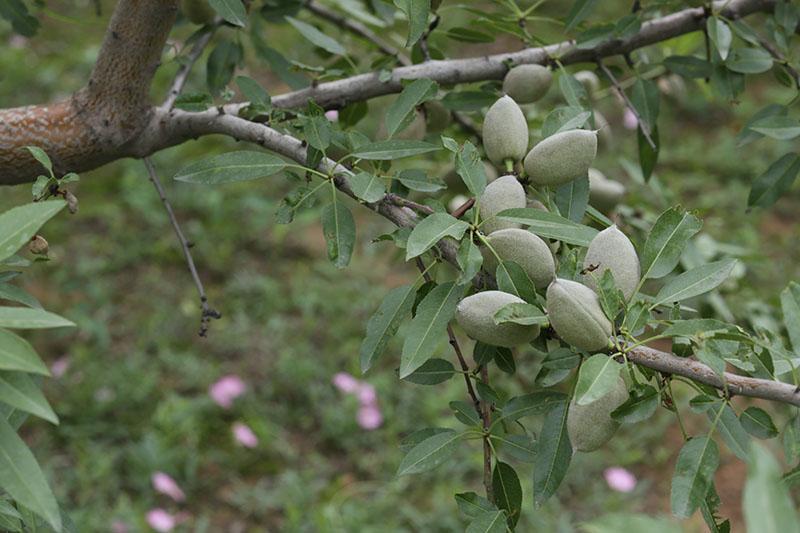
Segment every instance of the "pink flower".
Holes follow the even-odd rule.
[[[383,421],[382,413],[381,412],[377,405],[367,405],[359,408],[357,416],[357,421],[360,427],[366,430],[374,430],[381,426]]]
[[[360,388],[360,382],[350,374],[345,372],[339,372],[333,376],[332,382],[337,389],[344,393],[354,393]]]
[[[160,508],[149,510],[146,516],[146,520],[149,526],[156,531],[161,532],[169,532],[176,526],[177,522],[176,518],[165,510]]]
[[[635,114],[627,107],[626,107],[624,111],[623,120],[623,124],[625,128],[629,130],[633,130],[637,129],[638,125],[638,120]]]
[[[235,440],[241,445],[248,448],[255,448],[259,442],[258,438],[249,426],[240,422],[233,423],[232,429]]]
[[[177,502],[181,502],[186,499],[185,494],[172,477],[165,473],[158,471],[151,476],[151,481],[154,488],[157,492],[164,494],[168,496]]]
[[[339,116],[339,112],[336,110],[330,110],[325,112],[325,116],[329,121],[334,122],[338,121]]]
[[[68,369],[70,365],[70,359],[68,356],[64,355],[53,362],[50,369],[51,374],[54,378],[58,379],[64,376]]]
[[[247,387],[243,380],[239,377],[235,375],[226,375],[210,386],[209,390],[209,394],[214,401],[220,406],[226,409],[231,408],[235,399],[242,395],[246,391]]]
[[[359,385],[357,393],[359,401],[363,407],[376,405],[377,398],[376,391],[373,385],[367,383],[361,382]]]
[[[609,487],[613,490],[625,493],[633,491],[637,483],[636,477],[631,472],[624,468],[620,467],[609,467],[604,472],[604,477]]]

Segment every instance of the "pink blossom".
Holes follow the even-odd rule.
[[[631,472],[624,468],[620,467],[609,467],[604,472],[604,477],[609,487],[613,490],[625,493],[633,491],[637,483],[636,477]]]
[[[241,445],[248,448],[255,448],[259,442],[258,438],[249,426],[240,422],[233,423],[232,429],[235,440]]]
[[[177,522],[176,517],[172,515],[163,509],[159,508],[156,508],[149,511],[146,516],[146,520],[149,526],[156,531],[163,533],[171,531],[176,526]]]
[[[330,110],[325,112],[325,116],[329,121],[334,122],[338,121],[339,116],[339,112],[336,110]]]
[[[209,387],[209,394],[214,401],[220,406],[226,409],[231,408],[235,399],[245,393],[247,386],[241,378],[235,375],[225,375]]]
[[[635,114],[627,107],[626,107],[624,111],[623,120],[623,124],[626,129],[631,130],[635,130],[638,126],[638,120]]]
[[[337,372],[332,379],[334,386],[344,393],[354,393],[360,388],[360,382],[355,377],[348,373],[344,372]]]
[[[377,401],[377,395],[374,386],[368,383],[360,382],[357,393],[359,401],[362,407],[370,406],[374,406]]]
[[[164,494],[168,496],[177,502],[181,502],[186,499],[185,494],[172,477],[163,472],[157,471],[151,477],[151,481],[154,488],[157,492]]]
[[[359,408],[357,416],[357,421],[360,427],[366,430],[374,430],[381,426],[383,421],[382,413],[377,405],[367,405]]]
[[[53,362],[50,369],[51,374],[54,378],[58,379],[64,376],[68,369],[70,365],[70,358],[65,355],[60,357]]]

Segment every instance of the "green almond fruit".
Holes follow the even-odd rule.
[[[514,208],[524,208],[526,204],[526,197],[524,189],[514,175],[507,175],[499,178],[487,185],[479,201],[479,208],[481,220],[481,230],[487,235],[497,230],[521,227],[518,224],[497,219],[496,215],[504,210]]]
[[[536,287],[541,288],[547,287],[555,277],[555,263],[550,249],[547,243],[539,237],[527,230],[515,228],[510,228],[493,232],[486,239],[491,249],[487,247],[483,248],[484,264],[490,272],[494,272],[498,265],[496,254],[504,261],[513,261],[520,265],[533,282]]]
[[[569,438],[574,451],[590,452],[598,449],[610,440],[619,427],[619,423],[611,418],[611,413],[628,400],[628,392],[624,380],[620,377],[616,385],[606,395],[587,405],[578,405],[573,398],[567,413],[567,426]]]
[[[500,291],[484,291],[465,298],[457,305],[455,316],[458,323],[468,336],[478,341],[495,346],[508,347],[513,347],[530,342],[539,335],[541,328],[537,325],[523,325],[512,323],[495,324],[493,316],[501,309],[507,305],[514,303],[526,303],[522,299],[514,295]]]
[[[584,260],[583,267],[586,272],[583,281],[586,286],[597,291],[597,284],[605,271],[610,270],[613,274],[616,285],[623,293],[626,299],[630,299],[639,284],[640,278],[640,263],[635,248],[627,236],[614,225],[598,233],[591,241]]]
[[[182,11],[188,20],[195,24],[202,25],[206,25],[212,23],[216,14],[206,0],[182,0],[181,7],[182,7]]]
[[[530,64],[516,66],[510,69],[506,75],[503,82],[503,91],[516,102],[522,104],[532,103],[544,97],[551,85],[553,77],[551,71],[542,65]]]
[[[524,159],[524,169],[533,183],[540,186],[557,186],[587,175],[589,168],[597,153],[597,135],[596,131],[580,130],[570,130],[558,133],[546,138],[533,147]]]
[[[549,285],[546,295],[547,311],[550,323],[556,332],[563,341],[581,350],[588,351],[600,350],[610,346],[610,339],[612,332],[612,324],[605,315],[601,307],[596,293],[591,289],[577,282],[569,280],[557,278]]]
[[[596,169],[590,168],[588,172],[590,191],[590,204],[602,212],[607,213],[611,211],[617,206],[624,196],[626,192],[625,186],[618,182],[607,178],[603,173]]]
[[[520,160],[524,157],[528,146],[529,138],[528,124],[522,111],[515,101],[509,96],[503,96],[490,107],[485,116],[482,131],[484,148],[487,156],[494,164],[501,168],[505,168],[505,161],[510,159],[515,162]]]

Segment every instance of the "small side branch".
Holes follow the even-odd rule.
[[[639,113],[626,94],[619,82],[612,73],[601,60],[597,59],[597,63],[599,67],[615,89],[618,94],[623,100],[626,107],[633,113],[637,120],[640,129],[643,135],[652,149],[656,151],[657,147],[651,136],[650,126],[644,121]]]
[[[186,238],[178,222],[170,203],[166,197],[165,192],[156,172],[155,168],[151,159],[147,156],[143,161],[148,173],[149,179],[154,186],[160,198],[181,246],[187,265],[199,294],[202,312],[201,317],[201,324],[199,332],[199,336],[206,337],[211,319],[217,319],[221,318],[221,313],[210,307],[203,284],[197,271],[190,249],[192,245]]]
[[[206,31],[195,42],[179,68],[171,85],[167,97],[162,105],[163,109],[168,110],[172,108],[185,87],[188,77],[194,65],[210,42],[217,30],[223,23],[222,18],[217,18]]]

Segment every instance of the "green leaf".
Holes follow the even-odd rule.
[[[435,192],[446,188],[445,184],[437,179],[428,176],[424,170],[416,169],[407,169],[400,172],[397,177],[401,184],[412,190],[422,192]]]
[[[768,413],[759,407],[750,406],[741,413],[740,420],[742,427],[752,436],[762,439],[770,439],[778,436],[778,430]]]
[[[499,290],[515,295],[529,303],[536,301],[535,285],[523,268],[518,264],[512,261],[501,261],[498,266],[495,275]]]
[[[326,205],[322,212],[321,218],[323,231],[327,245],[327,252],[329,260],[338,268],[344,268],[349,264],[355,244],[355,222],[349,209],[341,202],[334,201],[333,203]]]
[[[429,79],[418,79],[406,86],[397,98],[389,107],[386,113],[385,125],[388,137],[390,138],[404,126],[408,123],[407,119],[415,112],[416,107],[435,96],[438,89],[437,83]]]
[[[719,453],[717,445],[709,435],[692,438],[684,444],[678,456],[672,481],[671,496],[671,508],[674,515],[683,518],[689,518],[700,505],[704,499],[713,481],[714,474],[719,464]]]
[[[0,370],[6,370],[19,371],[49,376],[50,374],[48,369],[31,346],[26,340],[7,330],[0,328]]]
[[[307,116],[302,118],[301,122],[305,139],[311,147],[323,152],[330,146],[332,135],[332,129],[329,121],[326,117],[319,115]]]
[[[547,499],[553,495],[565,477],[572,455],[572,448],[567,431],[568,401],[561,401],[553,405],[545,417],[537,447],[537,454],[534,466],[533,494],[536,507],[541,506]]]
[[[433,354],[445,336],[447,325],[454,315],[456,306],[466,290],[467,286],[449,282],[439,285],[427,294],[417,308],[417,313],[411,323],[403,346],[399,376],[402,379],[408,376],[428,360]]]
[[[664,59],[663,63],[666,68],[675,73],[687,78],[706,78],[710,76],[711,70],[711,65],[706,61],[697,57],[689,56],[674,55]]]
[[[642,121],[648,126],[651,132],[657,128],[657,120],[660,108],[660,93],[656,84],[652,81],[638,78],[633,87],[631,95],[631,101],[634,107],[640,116]]]
[[[465,531],[468,533],[505,533],[507,529],[506,522],[506,514],[502,511],[494,511],[479,515],[471,522]]]
[[[428,18],[430,11],[430,0],[394,0],[395,5],[405,13],[409,23],[409,31],[407,41],[405,46],[410,47],[416,43],[427,29],[428,25]]]
[[[771,164],[767,171],[756,178],[752,185],[748,200],[748,206],[771,207],[792,185],[800,169],[800,156],[794,153],[787,153]]]
[[[707,28],[708,36],[713,43],[722,60],[725,61],[730,51],[732,40],[732,34],[731,30],[723,20],[715,16],[707,18]]]
[[[57,531],[61,530],[62,522],[58,505],[49,487],[46,479],[30,450],[24,442],[16,433],[5,418],[0,417],[0,485],[16,501],[23,502],[26,507],[46,519],[51,526]]]
[[[432,427],[420,429],[415,431],[405,437],[400,441],[399,448],[402,453],[406,454],[420,443],[425,440],[434,435],[442,433],[450,432],[453,430],[446,428]]]
[[[531,231],[541,237],[559,240],[566,243],[586,247],[598,233],[596,229],[576,223],[559,215],[533,208],[516,208],[504,210],[497,215],[504,220],[521,224],[530,227]]]
[[[497,461],[495,465],[492,477],[492,485],[495,501],[499,509],[507,511],[508,521],[509,526],[513,529],[517,522],[520,516],[522,505],[522,489],[518,476],[513,468],[509,465],[501,461]]]
[[[236,83],[243,95],[250,103],[250,105],[259,105],[268,108],[271,106],[271,98],[269,94],[258,82],[247,76],[237,76],[235,79]]]
[[[572,29],[589,16],[597,5],[597,0],[575,0],[573,5],[565,20],[566,27],[566,31],[570,31]]]
[[[751,446],[751,440],[748,434],[744,429],[739,419],[729,404],[722,402],[715,402],[706,412],[708,419],[713,422],[722,408],[722,412],[719,417],[716,429],[730,450],[738,457],[745,462],[748,458]]]
[[[392,289],[384,298],[378,309],[366,324],[366,335],[360,347],[360,361],[362,374],[369,370],[385,349],[389,341],[396,333],[403,319],[409,315],[415,296],[415,286],[411,284]]]
[[[544,325],[548,323],[547,315],[536,305],[525,303],[512,303],[503,307],[496,312],[493,317],[495,324],[512,323],[523,325]]]
[[[789,337],[792,346],[795,352],[800,354],[800,284],[791,281],[785,290],[781,294],[781,305],[784,321]]]
[[[472,195],[479,197],[483,194],[487,181],[484,164],[481,160],[479,152],[472,143],[466,141],[462,147],[455,153],[455,170],[469,190]]]
[[[223,40],[213,49],[207,60],[206,71],[206,83],[210,93],[214,96],[218,96],[226,87],[231,80],[237,66],[242,59],[243,52],[240,46],[236,43],[227,40]]]
[[[34,16],[30,14],[26,5],[22,0],[0,0],[0,16],[11,23],[13,30],[19,34],[28,37],[33,37],[36,33],[39,27],[39,20]]]
[[[773,60],[771,56],[766,50],[758,48],[737,48],[732,51],[725,62],[728,69],[734,72],[745,74],[755,74],[765,72],[772,68]]]
[[[21,307],[0,307],[0,328],[21,329],[40,329],[64,327],[71,327],[76,325],[72,322],[58,315],[39,309]]]
[[[751,142],[762,138],[763,134],[755,132],[751,129],[752,125],[766,118],[778,116],[785,116],[788,110],[785,106],[778,104],[769,104],[754,114],[745,125],[737,136],[737,146],[741,147]]]
[[[438,150],[438,146],[423,141],[407,140],[388,140],[386,141],[379,141],[360,146],[351,154],[356,158],[368,160],[390,160],[408,157],[422,154]]]
[[[458,400],[460,401],[453,401],[449,402],[449,406],[458,420],[464,424],[471,427],[479,427],[483,424],[475,410],[474,404],[464,401]]]
[[[506,453],[515,459],[522,462],[531,463],[535,462],[536,452],[536,447],[531,437],[524,435],[500,435],[492,434],[490,438],[501,445],[501,452]]]
[[[700,295],[716,288],[728,278],[736,263],[736,259],[726,259],[709,263],[680,274],[666,284],[658,293],[651,304],[651,308],[661,305],[680,301]]]
[[[462,437],[462,435],[453,430],[448,430],[433,435],[420,442],[410,450],[402,460],[398,469],[397,476],[419,473],[433,469],[437,467],[451,456],[458,442]]]
[[[459,509],[463,514],[470,518],[475,518],[488,512],[492,512],[497,511],[497,508],[485,498],[480,496],[473,492],[468,492],[464,493],[458,493],[454,495]]]
[[[9,283],[0,283],[0,299],[10,300],[9,301],[21,303],[26,306],[41,309],[42,307],[39,301],[33,296],[20,287]]]
[[[449,380],[454,374],[455,370],[453,364],[446,360],[437,358],[432,358],[427,361],[415,371],[404,379],[415,384],[426,385],[435,385]]]
[[[583,217],[589,202],[589,182],[588,176],[578,178],[558,187],[556,190],[555,202],[562,216],[574,222],[579,223]]]
[[[642,175],[646,182],[652,174],[658,159],[660,148],[659,132],[657,126],[652,128],[650,132],[650,137],[654,144],[655,148],[651,146],[644,134],[641,125],[640,125],[637,131],[637,138],[639,158]]]
[[[576,78],[564,70],[562,69],[561,74],[559,77],[559,88],[569,106],[574,107],[584,108],[583,102],[589,99],[585,88]]]
[[[38,147],[34,146],[26,146],[25,148],[29,151],[32,156],[48,171],[51,176],[53,176],[53,169],[51,160],[45,151]]]
[[[307,23],[289,16],[284,19],[291,24],[296,29],[310,42],[314,45],[334,55],[346,55],[346,49],[334,39],[323,33],[315,27]]]
[[[469,226],[467,222],[457,219],[446,213],[434,213],[424,219],[414,227],[408,239],[406,251],[406,261],[416,257],[424,253],[445,237],[451,237],[457,240],[461,239]]]
[[[762,118],[756,121],[749,126],[751,130],[766,136],[779,140],[790,140],[800,136],[800,121],[786,116],[776,115]]]
[[[649,385],[639,385],[630,390],[629,399],[611,413],[611,417],[618,422],[626,424],[634,424],[645,420],[651,417],[655,412],[659,404],[659,393],[655,388]]]
[[[471,237],[462,239],[457,254],[457,262],[461,272],[458,278],[457,283],[462,284],[469,283],[479,272],[483,262],[483,257],[478,246]]]
[[[733,331],[736,327],[716,319],[688,319],[686,320],[677,320],[672,322],[660,335],[668,337],[685,337],[689,338],[701,333],[706,335],[712,332],[721,331]]]
[[[778,463],[766,448],[759,444],[753,444],[748,464],[748,473],[743,495],[743,508],[747,531],[762,533],[798,533],[800,527],[797,514],[786,484],[782,482]]]
[[[690,238],[696,234],[702,226],[702,222],[693,215],[678,207],[673,207],[662,213],[651,230],[644,247],[642,255],[642,279],[656,279],[666,276],[677,266],[684,247]]]
[[[16,207],[0,214],[0,263],[10,257],[29,241],[45,223],[62,209],[66,204],[62,199],[28,204]]]
[[[605,354],[595,354],[585,361],[580,368],[575,391],[575,397],[578,405],[587,405],[599,399],[604,396],[617,385],[621,368],[621,365]]]
[[[191,164],[178,171],[173,179],[184,182],[207,185],[211,185],[257,179],[275,174],[285,168],[286,164],[282,159],[274,155],[262,152],[250,151],[236,151],[206,158]]]
[[[357,198],[369,203],[373,203],[382,199],[386,193],[386,188],[383,181],[377,176],[366,171],[362,171],[352,176],[348,179],[350,186]]]
[[[208,93],[190,92],[184,92],[177,97],[174,104],[174,108],[192,112],[201,112],[206,110],[213,105],[213,98]]]
[[[37,416],[54,424],[58,424],[58,418],[50,406],[39,387],[33,382],[29,376],[21,372],[2,371],[0,375],[0,401],[17,409]]]
[[[542,138],[546,138],[560,132],[565,131],[582,128],[588,122],[592,115],[592,113],[584,108],[579,106],[566,106],[562,107],[557,107],[546,116],[541,129]]]
[[[309,85],[308,79],[302,74],[296,71],[291,63],[277,50],[267,45],[264,41],[259,32],[258,17],[255,17],[253,20],[257,23],[251,25],[250,37],[257,55],[266,62],[274,73],[293,90],[299,90]]]
[[[244,27],[247,19],[247,14],[244,6],[241,0],[208,0],[209,4],[217,13],[222,18],[235,26]]]

